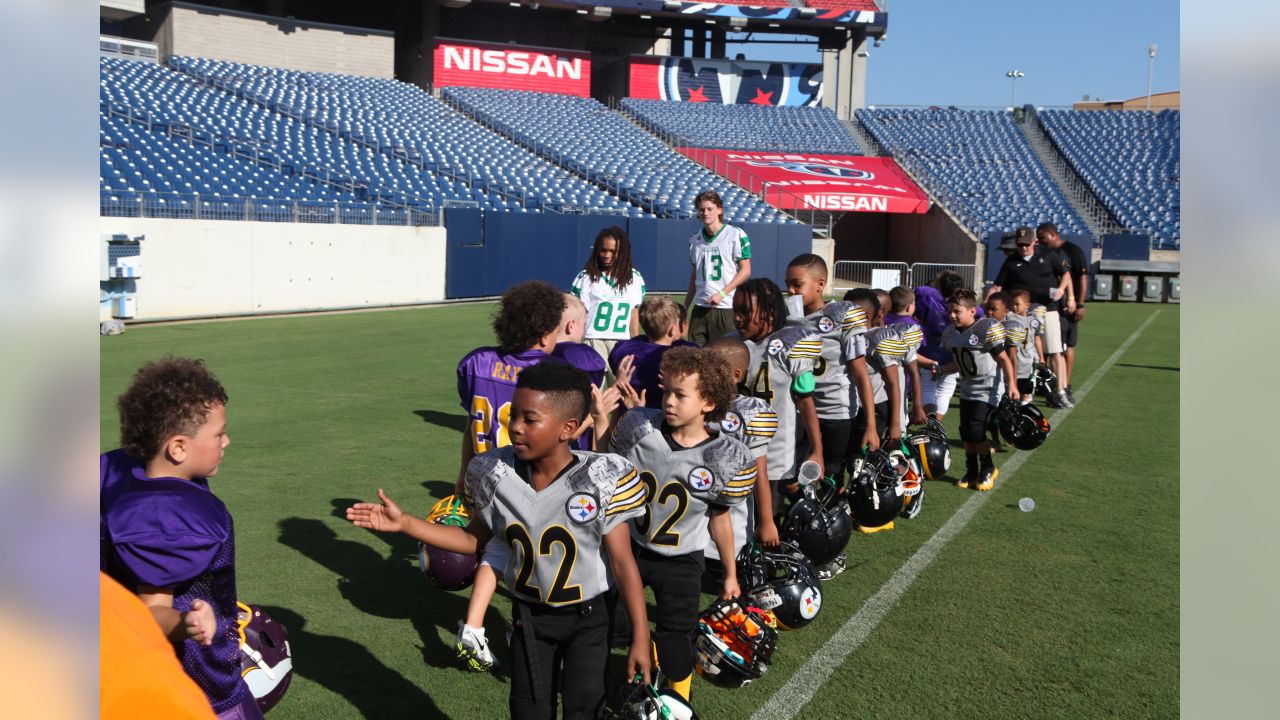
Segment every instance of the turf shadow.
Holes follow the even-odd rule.
[[[338,576],[337,586],[344,599],[359,611],[379,617],[410,620],[421,638],[424,661],[435,667],[460,667],[452,641],[440,638],[451,638],[457,633],[457,621],[465,616],[467,596],[432,588],[417,567],[417,543],[404,535],[369,533],[387,544],[388,552],[383,553],[362,542],[342,539],[320,519],[292,517],[280,521],[280,542],[297,550]]]
[[[432,498],[444,498],[454,494],[454,484],[446,481],[434,480],[428,480],[421,483],[422,487],[426,489]]]
[[[1125,363],[1116,363],[1116,366],[1142,369],[1161,370],[1163,371],[1180,372],[1180,368],[1168,366]]]
[[[448,717],[422,689],[382,662],[364,646],[348,638],[311,632],[306,627],[306,618],[286,608],[263,606],[267,613],[286,628],[294,662],[295,672],[339,695],[356,707],[360,716],[368,718],[401,717]],[[287,694],[281,703],[290,703]]]
[[[421,410],[414,410],[413,414],[419,416],[425,423],[436,425],[445,429],[457,431],[463,429],[466,419],[465,415],[453,413],[446,413],[434,410],[425,409]]]

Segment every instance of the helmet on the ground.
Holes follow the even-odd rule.
[[[914,431],[906,438],[912,454],[924,477],[930,480],[940,480],[950,468],[951,456],[948,440],[945,430],[939,421],[932,417],[928,417],[923,428]]]
[[[468,555],[445,550],[419,542],[419,559],[421,568],[431,582],[442,589],[452,591],[464,589],[472,583],[478,564],[477,555]],[[426,518],[428,522],[459,527],[466,527],[470,521],[461,500],[451,495],[436,503]]]
[[[773,615],[776,624],[784,629],[797,629],[806,625],[814,619],[820,611],[822,602],[821,585],[813,566],[795,547],[785,543],[775,552],[760,547],[754,542],[749,542],[738,554],[738,577],[745,596],[751,605]]]
[[[618,700],[613,707],[606,709],[605,717],[620,720],[697,720],[698,716],[689,703],[676,692],[668,688],[658,689],[638,679],[632,682],[624,684],[618,691]]]
[[[1006,442],[1021,450],[1031,450],[1042,445],[1051,429],[1048,420],[1034,404],[1021,404],[1006,396],[1001,402],[994,414],[995,425]]]
[[[293,673],[291,653],[286,629],[272,618],[258,606],[237,601],[237,630],[240,640],[241,662],[241,674],[255,699],[260,710],[265,713],[275,706],[285,694],[290,685]]]
[[[898,476],[899,487],[902,493],[903,507],[900,514],[909,519],[914,519],[919,513],[922,507],[924,488],[923,477],[912,454],[893,449],[890,453],[890,459]]]
[[[1057,376],[1049,366],[1042,364],[1036,363],[1033,367],[1031,378],[1033,385],[1033,393],[1042,393],[1046,396],[1052,395],[1057,389]]]
[[[705,679],[718,686],[728,688],[741,687],[762,676],[768,669],[777,641],[777,631],[770,627],[759,609],[746,606],[738,599],[715,601],[699,618],[694,642],[696,671]]]
[[[865,456],[855,456],[850,465],[850,483],[848,493],[849,502],[854,521],[863,527],[880,527],[892,521],[904,509],[903,489],[894,457],[884,450],[878,449],[870,452]]]
[[[840,508],[829,509],[810,492],[805,492],[788,509],[780,528],[780,538],[794,545],[815,565],[822,565],[832,560],[845,548],[852,534],[852,524],[849,515]]]

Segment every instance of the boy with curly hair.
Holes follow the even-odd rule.
[[[263,717],[240,673],[240,643],[237,631],[234,534],[231,514],[209,488],[209,479],[216,475],[230,438],[227,433],[227,392],[200,360],[171,357],[144,365],[118,400],[122,448],[101,455],[101,569],[140,598],[168,638],[176,644],[182,667],[201,689],[222,720],[256,720]]]
[[[697,348],[673,348],[662,356],[663,401],[661,410],[639,407],[627,411],[612,429],[612,450],[635,466],[649,491],[644,515],[631,521],[631,540],[642,582],[653,590],[655,599],[653,638],[658,664],[670,687],[688,700],[695,656],[692,637],[697,624],[705,566],[704,549],[713,540],[720,557],[735,557],[731,508],[749,498],[756,484],[756,462],[747,446],[723,433],[711,434],[707,423],[719,423],[731,406],[736,390],[730,369],[718,352]],[[721,597],[728,599],[740,595],[735,562],[724,563]],[[619,617],[618,626],[627,627],[627,619]]]

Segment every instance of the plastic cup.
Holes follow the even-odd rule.
[[[1024,512],[1031,512],[1035,507],[1035,503],[1033,499],[1028,497],[1024,497],[1019,500],[1018,505],[1019,509]]]
[[[798,477],[798,483],[802,486],[807,486],[817,481],[821,476],[821,469],[818,463],[811,460],[807,460],[799,466]]]

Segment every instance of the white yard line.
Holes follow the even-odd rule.
[[[810,702],[825,682],[870,635],[922,573],[954,537],[959,534],[993,494],[989,492],[975,492],[929,540],[924,543],[841,628],[796,671],[788,682],[754,713],[751,720],[792,720]],[[1162,311],[1157,308],[1132,334],[1092,375],[1076,394],[1077,399],[1082,401],[1149,326]],[[998,480],[1001,487],[1024,463],[1032,452],[1017,451],[1001,466]],[[1050,415],[1051,426],[1058,430],[1073,408],[1063,408]]]

